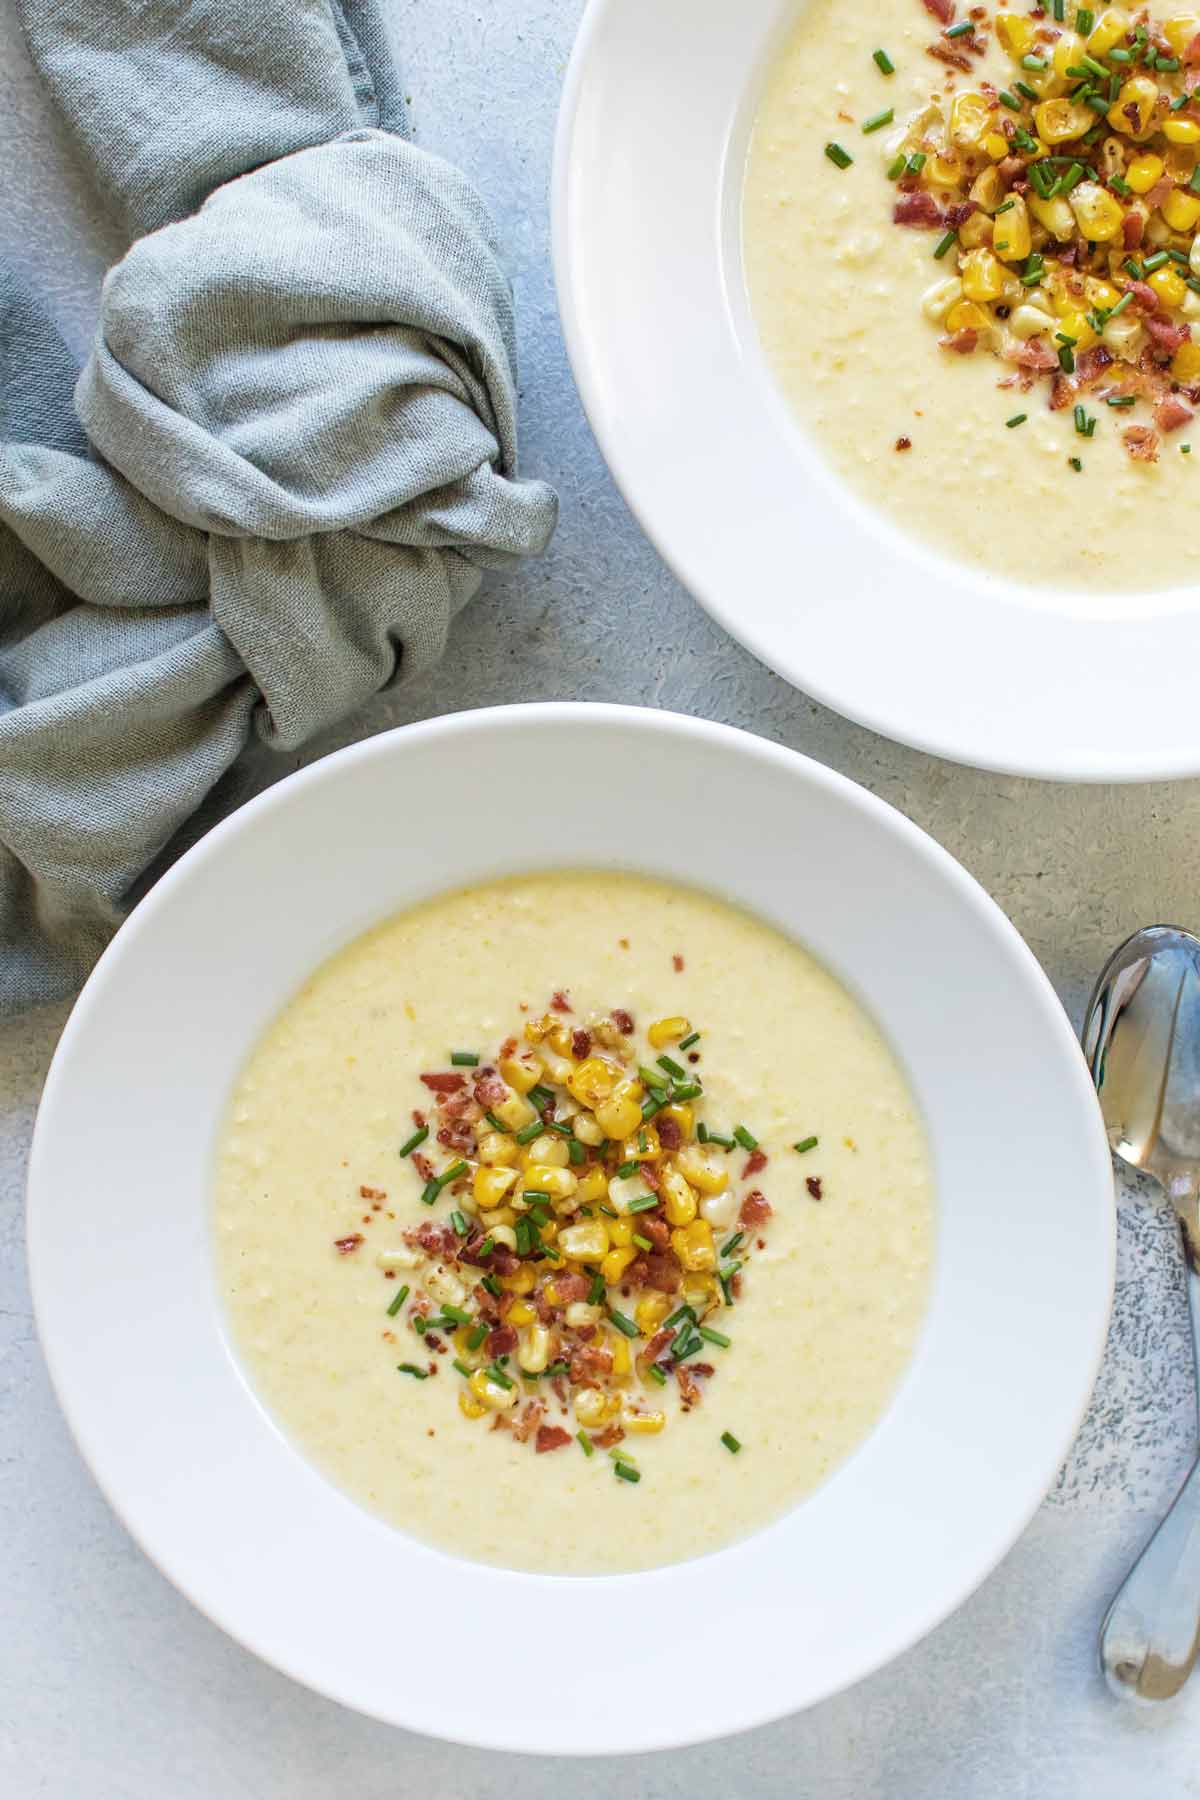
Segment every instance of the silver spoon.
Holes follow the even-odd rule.
[[[1113,954],[1097,982],[1084,1022],[1083,1043],[1114,1154],[1129,1166],[1153,1176],[1170,1196],[1180,1223],[1200,1398],[1200,939],[1181,929],[1157,925],[1137,932]],[[1100,1662],[1110,1690],[1122,1697],[1155,1702],[1175,1695],[1189,1676],[1200,1649],[1200,1461],[1198,1457],[1173,1504],[1114,1599],[1100,1631]]]

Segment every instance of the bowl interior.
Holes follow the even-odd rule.
[[[165,1573],[225,1630],[295,1677],[362,1711],[433,1734],[503,1748],[579,1753],[649,1749],[721,1734],[814,1702],[896,1654],[957,1603],[1002,1556],[1051,1479],[1089,1394],[1106,1324],[1113,1251],[1107,1150],[1083,1062],[1050,987],[1002,915],[951,859],[896,813],[815,764],[725,728],[630,709],[549,706],[464,715],[359,744],[290,779],[215,830],[162,881],[115,940],[74,1011],[47,1083],[30,1166],[30,1257],[38,1321],[54,1381],[82,1451],[117,1511]],[[815,1495],[769,1528],[713,1556],[641,1575],[573,1581],[469,1565],[387,1529],[313,1471],[274,1427],[247,1386],[224,1338],[209,1246],[209,1171],[214,1137],[234,1074],[258,1033],[313,966],[363,928],[409,903],[481,876],[570,865],[630,867],[715,888],[800,938],[867,1002],[901,1056],[929,1126],[939,1187],[937,1274],[924,1341],[893,1405],[855,1456]],[[565,1606],[586,1605],[591,1668],[623,1668],[622,1705],[595,1718],[582,1704],[573,1659],[548,1658],[536,1684],[476,1688],[471,1707],[395,1619],[449,1618],[467,1635],[517,1611],[528,1642],[558,1642]],[[695,1639],[720,1663],[702,1702],[673,1648]],[[535,769],[539,802],[516,833],[495,796],[527,791]],[[646,793],[671,795],[648,834],[635,823]],[[727,819],[731,853],[713,855],[712,820]],[[663,1629],[630,1631],[633,1617],[658,1620]]]
[[[1200,589],[1108,597],[1101,616],[949,561],[897,529],[849,490],[793,416],[766,367],[745,296],[740,244],[741,186],[751,127],[769,58],[797,16],[796,0],[661,0],[650,10],[635,0],[591,0],[565,88],[555,160],[554,255],[563,325],[577,383],[602,450],[628,502],[666,560],[717,620],[778,672],[843,713],[896,738],[967,763],[1065,779],[1138,779],[1200,772],[1200,747],[1183,671],[1200,644]]]

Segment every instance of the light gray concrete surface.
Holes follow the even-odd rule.
[[[0,1793],[15,1800],[376,1800],[421,1791],[467,1800],[519,1790],[531,1800],[576,1795],[795,1797],[800,1800],[1174,1800],[1200,1793],[1200,1684],[1169,1712],[1149,1719],[1116,1709],[1094,1673],[1094,1637],[1108,1594],[1175,1489],[1193,1453],[1195,1424],[1182,1287],[1170,1224],[1150,1194],[1123,1193],[1116,1311],[1104,1367],[1086,1425],[1041,1513],[1006,1562],[959,1613],[892,1668],[811,1713],[718,1745],[626,1763],[498,1759],[397,1733],[312,1696],[238,1650],[177,1596],[127,1539],[79,1462],[55,1406],[34,1335],[21,1247],[23,1168],[37,1097],[66,1009],[0,1027]],[[352,721],[309,755],[397,723],[484,704],[555,697],[620,700],[716,717],[793,746],[862,782],[929,830],[993,892],[1044,963],[1074,1019],[1105,952],[1134,925],[1163,917],[1196,927],[1200,792],[1194,783],[1119,789],[1056,788],[958,769],[895,746],[840,720],[770,674],[719,632],[666,571],[615,494],[580,412],[558,331],[546,240],[548,168],[556,103],[582,0],[390,0],[420,142],[460,160],[484,187],[508,242],[521,319],[524,465],[559,486],[562,527],[545,561],[489,586],[458,624],[444,668]],[[97,281],[117,242],[33,82],[11,13],[0,12],[0,250],[41,282],[70,338],[82,347],[91,328]],[[510,1646],[526,1670],[538,1653],[514,1624],[489,1657],[477,1647],[447,1657],[463,1684],[503,1670]],[[595,1706],[620,1714],[620,1679],[599,1670]],[[1012,1182],[1037,1181],[1014,1122]],[[296,766],[278,760],[256,764],[247,791]]]

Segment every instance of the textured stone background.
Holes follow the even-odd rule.
[[[1200,1685],[1171,1712],[1148,1719],[1117,1710],[1094,1673],[1094,1635],[1108,1595],[1174,1490],[1193,1452],[1195,1417],[1182,1290],[1169,1223],[1151,1194],[1123,1194],[1116,1312],[1105,1364],[1087,1424],[1042,1512],[1003,1566],[956,1616],[889,1670],[809,1714],[725,1743],[669,1756],[563,1766],[454,1749],[371,1724],[301,1690],[238,1650],[177,1596],[126,1538],[75,1456],[50,1393],[31,1322],[22,1251],[22,1170],[38,1094],[64,1015],[59,1008],[0,1031],[0,1793],[60,1800],[377,1800],[426,1788],[446,1800],[498,1796],[518,1784],[529,1800],[550,1800],[567,1784],[584,1800],[625,1789],[648,1800],[730,1794],[819,1800],[1171,1800],[1199,1793]],[[1119,790],[1043,786],[954,768],[885,742],[812,704],[725,639],[667,573],[614,492],[580,412],[557,326],[547,247],[548,169],[556,102],[582,0],[390,0],[420,142],[461,161],[485,188],[509,245],[522,328],[525,466],[557,484],[564,504],[558,540],[542,564],[489,586],[459,623],[445,668],[372,708],[310,754],[391,725],[480,704],[548,698],[614,699],[712,716],[776,739],[836,767],[902,809],[957,855],[998,899],[1042,959],[1075,1021],[1105,953],[1135,925],[1161,917],[1196,926],[1200,793],[1194,783]],[[40,98],[10,13],[0,9],[0,249],[42,283],[67,334],[82,348],[91,328],[98,277],[119,245]],[[449,1661],[465,1685],[491,1672],[477,1648]],[[619,1714],[620,1680],[600,1670],[595,1705]],[[1012,1182],[1037,1181],[1014,1124]],[[295,764],[263,760],[246,785],[265,785]],[[528,1671],[540,1648],[522,1641],[518,1623],[511,1650]]]

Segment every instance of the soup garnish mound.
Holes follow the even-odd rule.
[[[885,141],[873,135],[895,122],[890,108],[861,121],[861,132],[883,145],[885,175],[896,185],[891,215],[897,227],[929,231],[937,274],[921,303],[943,353],[971,356],[985,351],[1008,367],[998,384],[1024,397],[1042,385],[1050,411],[1072,413],[1078,444],[1070,466],[1083,473],[1085,445],[1099,430],[1116,430],[1130,459],[1156,463],[1165,439],[1191,423],[1200,394],[1200,344],[1192,339],[1192,323],[1200,317],[1200,12],[1183,9],[1160,19],[1148,9],[1089,8],[1058,0],[1024,13],[974,6],[960,17],[954,0],[923,0],[938,33],[924,50],[942,66],[941,88]],[[974,76],[993,33],[1012,67],[1005,87]],[[825,151],[839,169],[854,159],[835,141]],[[896,71],[891,56],[881,48],[874,58],[885,80]],[[1029,417],[1020,409],[1003,422],[1015,430]]]
[[[636,1484],[641,1476],[625,1439],[664,1431],[668,1413],[654,1398],[674,1382],[683,1415],[698,1406],[734,1342],[725,1329],[755,1250],[763,1248],[772,1208],[760,1184],[770,1157],[741,1121],[717,1129],[704,1119],[701,1036],[682,1015],[650,1023],[641,1046],[634,1019],[623,1008],[577,1021],[567,992],[558,990],[545,1014],[500,1044],[494,1062],[472,1049],[451,1052],[449,1069],[420,1073],[425,1092],[400,1151],[420,1183],[420,1199],[435,1212],[375,1256],[383,1282],[399,1282],[384,1308],[397,1326],[385,1336],[405,1349],[397,1371],[422,1382],[448,1366],[459,1376],[458,1409],[546,1455],[577,1442],[585,1456],[607,1450],[617,1479]],[[366,1234],[354,1231],[334,1241],[338,1256],[363,1250]],[[364,1185],[358,1193],[377,1217],[387,1193]],[[823,1199],[822,1177],[814,1171],[804,1185],[813,1202]],[[813,1135],[795,1140],[791,1151],[807,1156],[819,1142]],[[733,1455],[742,1445],[728,1429],[718,1440]]]

